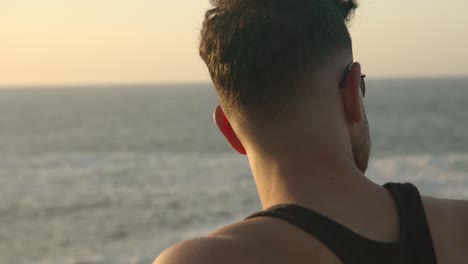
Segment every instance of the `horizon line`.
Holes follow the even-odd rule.
[[[103,88],[122,87],[137,86],[141,87],[146,86],[170,86],[193,85],[213,85],[211,80],[201,81],[203,80],[195,80],[193,81],[154,81],[116,82],[112,81],[106,82],[83,82],[45,83],[0,83],[0,89],[27,88],[71,88],[90,87]],[[468,74],[466,75],[452,75],[430,76],[389,76],[385,77],[381,76],[370,77],[368,76],[366,80],[374,81],[407,81],[430,80],[438,80],[461,79],[468,79]]]

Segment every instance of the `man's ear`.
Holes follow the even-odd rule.
[[[224,136],[234,150],[243,155],[246,155],[246,151],[244,147],[238,138],[228,120],[224,112],[220,106],[218,105],[215,109],[213,115],[214,121],[218,128]]]
[[[342,99],[344,107],[346,118],[348,122],[355,123],[359,123],[363,120],[362,103],[360,86],[361,76],[361,65],[357,62],[352,64],[352,66],[348,74],[346,79],[344,81],[344,85],[342,91]]]

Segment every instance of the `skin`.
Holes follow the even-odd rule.
[[[337,87],[345,66],[352,60],[351,56],[342,55],[330,64],[328,68],[299,82],[310,92],[299,100],[284,114],[274,120],[253,122],[238,119],[237,115],[225,113],[219,105],[214,112],[214,120],[219,129],[234,150],[247,155],[263,209],[279,204],[296,204],[309,208],[329,217],[367,238],[383,242],[395,242],[399,240],[398,213],[389,192],[381,186],[371,181],[364,175],[369,158],[370,148],[369,128],[359,85],[360,81],[361,65],[355,62],[342,90]],[[220,229],[205,237],[179,243],[166,250],[155,260],[154,264],[219,263],[342,263],[321,242],[298,228],[276,218],[262,217],[235,223]],[[468,202],[438,199],[424,196],[423,201],[439,263],[463,264],[468,257]]]

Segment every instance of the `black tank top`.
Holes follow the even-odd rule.
[[[366,238],[358,234],[329,218],[309,209],[296,205],[279,205],[251,215],[247,219],[264,216],[278,218],[288,222],[304,230],[316,238],[329,248],[344,264],[369,264],[373,263],[386,264],[436,264],[437,262],[429,227],[425,214],[421,198],[417,188],[411,184],[388,183],[384,185],[391,193],[396,205],[399,214],[400,230],[399,242],[393,243],[378,242]]]

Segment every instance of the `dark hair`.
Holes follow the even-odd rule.
[[[273,105],[281,105],[281,101],[297,93],[293,84],[295,79],[301,75],[318,69],[325,66],[326,62],[338,54],[347,51],[351,52],[352,48],[351,40],[346,23],[350,20],[357,5],[356,0],[211,0],[213,8],[207,11],[201,32],[200,54],[208,68],[222,105],[225,110],[229,111],[233,109],[244,112],[267,112],[262,110],[269,109]]]

